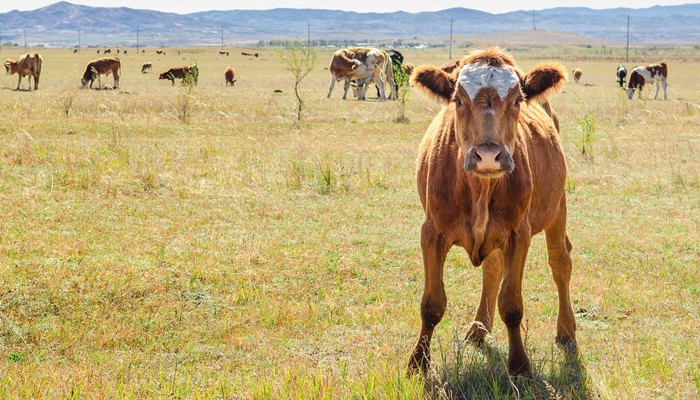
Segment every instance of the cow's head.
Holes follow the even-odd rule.
[[[559,64],[541,64],[525,75],[516,68],[510,57],[499,49],[490,49],[470,55],[463,60],[460,68],[451,73],[447,73],[439,68],[430,66],[418,68],[412,76],[411,80],[416,86],[453,109],[456,139],[463,155],[465,169],[485,178],[497,178],[515,169],[512,152],[515,147],[521,104],[544,99],[552,91],[558,90],[566,79],[565,69]]]
[[[628,87],[626,90],[627,95],[630,100],[632,99],[634,95],[635,89],[639,88],[641,91],[641,87],[644,85],[645,81],[644,77],[635,70],[633,69],[628,81]]]
[[[84,87],[89,83],[93,82],[98,76],[98,72],[95,67],[91,67],[86,69],[82,78],[81,79],[82,86]]]

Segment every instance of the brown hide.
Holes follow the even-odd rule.
[[[230,66],[226,68],[225,73],[225,81],[228,86],[229,84],[233,87],[236,81],[235,76],[235,71],[234,67]]]
[[[571,244],[566,234],[566,198],[565,193],[566,165],[558,134],[558,118],[545,97],[551,92],[559,90],[566,78],[563,68],[557,64],[541,64],[526,75],[518,70],[509,56],[498,49],[489,49],[462,59],[460,68],[450,73],[435,67],[419,67],[412,76],[412,83],[435,98],[447,103],[430,125],[420,145],[416,172],[418,192],[425,214],[421,237],[425,277],[425,286],[421,306],[421,333],[409,361],[409,373],[420,370],[425,373],[430,361],[430,340],[445,311],[447,299],[442,277],[445,259],[450,248],[454,245],[464,248],[475,266],[481,266],[483,271],[482,296],[476,316],[467,334],[469,341],[481,343],[492,328],[496,307],[508,331],[509,341],[508,367],[511,373],[528,375],[531,371],[520,333],[520,326],[524,311],[522,299],[522,276],[531,236],[545,230],[549,261],[559,293],[559,316],[557,326],[557,342],[570,350],[576,351],[575,332],[576,326],[569,298],[570,256]],[[511,135],[514,140],[504,147],[512,156],[514,168],[498,175],[481,174],[467,169],[470,145],[479,129],[488,131],[486,146],[493,146]],[[456,80],[463,68],[469,74],[468,66],[491,66],[514,76],[515,84],[502,99],[494,86],[484,85],[470,95]]]
[[[152,63],[148,62],[144,63],[143,62],[141,72],[145,73],[146,72],[152,70]]]
[[[95,79],[101,80],[100,76],[104,74],[105,75],[112,74],[114,79],[114,88],[119,88],[119,83],[121,66],[120,59],[116,57],[108,57],[90,61],[86,66],[85,70],[82,77],[82,84],[84,88],[89,82],[89,87],[91,88]]]
[[[643,76],[638,73],[638,72],[633,70],[631,74],[630,75],[628,82],[628,88],[635,89],[641,88],[645,85],[645,80]]]
[[[9,59],[4,63],[7,74],[18,74],[18,84],[16,90],[20,90],[21,79],[27,75],[30,85],[31,90],[31,79],[34,78],[34,90],[37,90],[41,72],[43,60],[40,54],[36,53],[22,55],[17,61]]]

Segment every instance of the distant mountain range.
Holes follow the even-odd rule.
[[[649,44],[700,43],[700,3],[675,6],[658,6],[642,9],[621,8],[601,10],[586,8],[558,8],[536,11],[519,11],[500,14],[494,14],[463,8],[455,8],[434,12],[359,13],[334,10],[294,9],[209,11],[187,14],[179,14],[119,7],[115,8],[92,7],[61,2],[32,11],[14,11],[0,14],[0,43],[11,42],[23,45],[25,28],[29,45],[62,46],[78,45],[79,35],[82,46],[131,46],[136,44],[137,30],[140,44],[148,46],[175,46],[216,45],[221,43],[221,30],[223,26],[225,44],[254,44],[260,40],[306,38],[310,27],[312,38],[333,40],[368,41],[399,39],[414,41],[449,35],[450,20],[454,21],[453,34],[488,34],[533,29],[558,30],[617,43],[626,42],[627,16],[630,15],[630,39],[633,44]]]

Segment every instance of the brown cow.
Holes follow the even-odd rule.
[[[576,83],[579,83],[579,81],[582,75],[582,71],[580,68],[576,68],[572,70],[572,75]]]
[[[355,47],[351,47],[346,49],[342,49],[335,52],[332,58],[329,68],[331,75],[331,81],[329,91],[327,98],[331,98],[331,94],[335,84],[338,81],[345,80],[344,91],[342,99],[346,99],[348,90],[353,79],[360,79],[366,77],[368,73],[367,66],[363,64],[367,57],[370,48]]]
[[[227,51],[219,51],[220,56],[221,55],[224,55],[229,56],[229,52]]]
[[[86,67],[81,80],[82,86],[85,87],[89,82],[89,87],[92,88],[93,82],[97,79],[99,84],[99,88],[102,88],[101,79],[101,75],[105,74],[107,75],[111,73],[114,79],[114,89],[119,88],[119,83],[121,66],[120,59],[116,57],[108,57],[90,61]]]
[[[638,95],[639,99],[642,99],[642,90],[647,79],[648,80],[656,84],[656,92],[654,98],[655,100],[657,98],[659,91],[659,85],[663,86],[664,94],[664,99],[667,99],[667,85],[666,81],[668,73],[668,68],[666,63],[662,63],[658,64],[654,64],[641,67],[634,67],[629,77],[627,92],[628,97],[630,100],[633,98],[635,89],[638,89]]]
[[[193,75],[195,85],[197,81],[197,70],[192,70],[188,65],[183,67],[175,67],[168,70],[160,74],[159,79],[164,79],[171,80],[173,86],[175,83],[175,79],[181,79],[184,84],[187,78]]]
[[[417,179],[419,195],[426,217],[421,233],[425,283],[420,311],[422,323],[420,336],[409,360],[409,375],[421,369],[424,374],[430,362],[430,343],[434,329],[443,317],[447,303],[443,280],[443,269],[448,251],[454,244],[466,250],[473,265],[482,267],[483,277],[481,300],[475,318],[467,333],[467,339],[481,344],[491,329],[497,303],[500,316],[507,328],[509,340],[508,366],[510,373],[529,375],[531,370],[521,337],[521,321],[523,317],[522,278],[531,236],[545,230],[549,263],[558,289],[559,303],[556,342],[574,353],[577,349],[575,337],[576,324],[569,297],[569,284],[572,268],[570,253],[572,247],[566,233],[566,165],[558,134],[558,118],[547,101],[547,95],[560,89],[566,79],[564,69],[560,64],[547,63],[539,65],[526,74],[517,69],[509,55],[496,48],[475,53],[464,58],[461,68],[449,74],[433,66],[418,67],[411,79],[414,85],[433,97],[446,104],[429,127],[421,143],[417,163]]]
[[[146,73],[150,71],[152,71],[152,63],[150,62],[146,62],[142,64],[142,68],[141,71],[142,73]]]
[[[111,54],[111,49],[105,49],[103,52],[103,54]]]
[[[235,76],[235,71],[234,67],[230,66],[226,68],[225,73],[225,79],[226,85],[230,85],[229,84],[233,87],[236,81]]]
[[[34,90],[38,90],[38,86],[42,65],[42,57],[37,53],[33,53],[27,54],[21,56],[18,61],[11,59],[6,60],[4,64],[8,75],[16,73],[18,74],[18,81],[17,90],[19,90],[22,78],[27,75],[30,86],[29,85],[31,91],[31,79],[34,78]]]

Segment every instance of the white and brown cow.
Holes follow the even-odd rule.
[[[367,76],[368,69],[364,62],[370,49],[361,47],[351,47],[336,51],[333,55],[329,69],[331,76],[329,91],[327,98],[331,98],[332,91],[336,83],[344,79],[344,93],[342,99],[346,100],[348,90],[353,79],[361,79]]]
[[[370,48],[363,63],[366,67],[367,72],[367,76],[357,81],[357,85],[359,90],[359,100],[365,100],[365,84],[372,83],[376,85],[380,95],[380,101],[384,101],[391,96],[393,86],[389,83],[393,80],[393,69],[390,57],[385,51],[374,48]],[[385,84],[389,85],[389,96],[386,96],[385,89]]]
[[[570,300],[569,285],[572,269],[570,253],[572,247],[566,232],[567,203],[565,190],[566,164],[560,141],[558,117],[547,101],[548,94],[559,90],[566,79],[564,67],[554,63],[540,64],[527,73],[520,72],[510,57],[499,49],[488,49],[466,57],[452,74],[433,66],[423,66],[414,71],[411,80],[414,85],[445,105],[432,122],[420,145],[416,172],[419,195],[425,214],[421,232],[421,242],[425,279],[420,311],[422,325],[416,345],[409,359],[409,372],[426,371],[430,361],[430,343],[434,330],[444,315],[448,300],[442,276],[449,248],[456,245],[464,248],[474,266],[481,266],[483,271],[481,300],[474,320],[467,333],[467,339],[479,343],[484,341],[494,322],[496,307],[507,329],[509,344],[508,367],[511,374],[530,375],[531,369],[521,336],[521,323],[524,312],[522,282],[531,237],[541,231],[545,231],[548,260],[559,294],[556,342],[571,352],[576,352],[576,324]]]
[[[638,98],[642,100],[642,89],[647,81],[654,82],[656,85],[656,92],[654,98],[655,100],[658,95],[660,86],[663,87],[664,93],[664,99],[667,99],[667,82],[666,84],[668,68],[666,63],[662,63],[658,64],[653,64],[645,66],[634,67],[629,77],[627,91],[628,99],[632,99],[634,95],[634,91],[638,89]]]
[[[619,65],[616,71],[617,82],[621,88],[623,88],[625,83],[626,83],[627,70],[626,69],[623,65]]]
[[[114,79],[114,89],[119,88],[119,83],[121,67],[120,59],[116,57],[108,57],[90,61],[87,65],[81,79],[82,86],[85,87],[89,82],[89,87],[92,88],[93,82],[98,79],[99,88],[102,89],[101,79],[101,75],[106,74],[104,75],[112,74]]]
[[[18,81],[17,90],[19,90],[22,78],[27,75],[31,90],[31,79],[34,78],[34,90],[37,90],[42,67],[42,57],[38,53],[24,54],[16,61],[12,59],[8,59],[4,64],[8,75],[11,75],[17,73],[19,78]]]
[[[146,73],[150,71],[152,71],[152,63],[150,62],[146,62],[142,64],[142,68],[141,71],[142,73]]]

